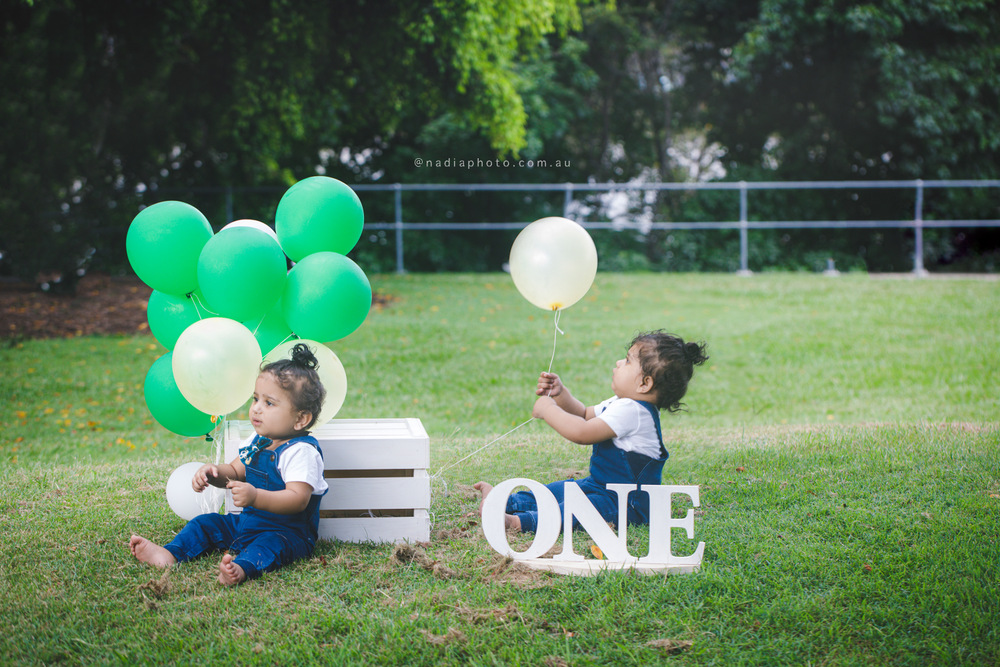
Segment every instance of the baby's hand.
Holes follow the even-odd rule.
[[[256,499],[258,489],[249,483],[232,480],[228,483],[226,488],[231,491],[235,506],[240,507],[247,507],[252,506]]]
[[[544,412],[551,406],[555,406],[556,404],[555,400],[548,396],[542,396],[535,401],[532,412],[532,416],[536,418],[540,418],[544,419]]]
[[[218,470],[216,466],[212,464],[205,464],[196,471],[192,479],[192,488],[197,492],[202,492],[210,484],[210,478],[214,478],[218,476]]]
[[[558,375],[553,373],[545,372],[540,374],[536,390],[536,395],[541,396],[548,396],[555,397],[562,393],[564,387]]]

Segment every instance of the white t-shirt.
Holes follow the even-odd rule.
[[[313,490],[312,495],[323,495],[329,487],[324,478],[324,464],[321,456],[315,447],[306,442],[292,443],[279,457],[277,467],[282,479],[286,485],[290,482],[304,482],[310,485]],[[252,435],[241,444],[241,448],[249,445],[252,441],[254,436]]]
[[[633,451],[654,458],[660,458],[660,443],[652,416],[644,406],[632,399],[613,397],[595,406],[595,415],[607,423],[617,436],[613,440],[613,445],[625,451]]]

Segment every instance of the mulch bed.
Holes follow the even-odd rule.
[[[47,293],[32,283],[0,283],[0,339],[26,339],[72,337],[99,334],[125,334],[148,333],[146,306],[152,290],[137,278],[86,274],[76,285],[75,295]]]
[[[136,334],[149,333],[146,308],[152,289],[136,277],[113,277],[97,274],[86,274],[76,285],[75,294],[55,294],[44,291],[32,283],[0,282],[0,339],[11,341],[26,339],[59,338],[93,335]],[[381,309],[395,299],[390,295],[374,292],[372,309]]]

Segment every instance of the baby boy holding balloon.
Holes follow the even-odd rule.
[[[228,464],[206,464],[197,470],[192,480],[194,490],[201,493],[209,484],[230,490],[235,505],[244,509],[241,513],[203,514],[189,521],[170,543],[160,546],[141,536],[132,535],[129,549],[139,561],[163,568],[196,558],[211,551],[227,550],[219,564],[218,581],[225,585],[235,585],[311,555],[318,537],[319,502],[329,488],[323,477],[324,464],[318,441],[307,433],[320,413],[325,396],[325,390],[317,372],[318,362],[312,351],[304,344],[295,344],[290,358],[269,363],[261,371],[256,381],[249,416],[256,434],[241,446],[238,457]]]
[[[632,341],[624,359],[618,360],[613,368],[611,386],[615,395],[595,406],[586,406],[571,394],[555,373],[542,372],[536,387],[537,399],[533,408],[533,417],[542,419],[561,435],[574,443],[592,446],[588,478],[575,481],[603,518],[612,523],[619,521],[618,496],[606,488],[608,484],[620,483],[641,485],[660,484],[663,465],[668,455],[662,443],[659,408],[674,412],[682,409],[682,400],[695,367],[707,360],[704,344],[685,341],[677,336],[660,331],[638,334]],[[506,505],[505,525],[509,530],[535,532],[538,521],[538,505],[531,491],[520,491],[509,496]],[[649,501],[646,493],[632,492],[628,494],[627,522],[631,524],[649,524]],[[564,487],[568,480],[546,484],[563,510]],[[492,490],[492,485],[481,481],[474,485],[484,500]]]

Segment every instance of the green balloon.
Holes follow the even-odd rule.
[[[247,227],[234,227],[220,231],[205,244],[197,263],[198,285],[209,309],[221,316],[240,321],[260,318],[276,303],[283,291],[287,270],[287,263],[280,247],[273,237],[259,230]]]
[[[193,299],[189,296],[178,296],[166,294],[155,290],[150,295],[147,306],[147,318],[151,332],[159,343],[169,350],[173,348],[180,334],[189,326],[201,318]]]
[[[284,317],[281,298],[262,318],[243,322],[246,327],[252,332],[257,340],[263,355],[265,356],[280,344],[294,335],[286,322]]]
[[[335,252],[319,252],[310,255],[294,266],[289,273],[282,302],[285,321],[300,338],[328,342],[344,338],[358,328],[364,321],[371,307],[372,299],[372,289],[366,275],[351,259]]]
[[[176,384],[172,369],[172,352],[168,352],[153,363],[146,375],[144,386],[144,394],[147,406],[155,420],[167,430],[186,437],[202,436],[210,432],[215,428],[211,416],[193,407],[182,395]]]
[[[276,212],[275,229],[282,248],[289,258],[296,262],[315,252],[329,251],[346,255],[357,243],[363,230],[364,214],[360,199],[350,187],[337,179],[321,176],[314,176],[300,181],[288,189],[279,202]]]
[[[197,262],[202,249],[213,235],[212,228],[204,215],[191,205],[176,201],[164,201],[145,208],[132,220],[127,233],[126,244],[127,257],[134,271],[140,279],[155,290],[181,297],[197,288]]]

